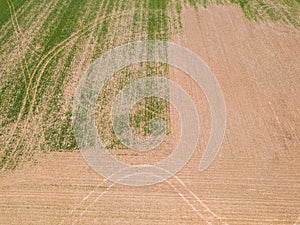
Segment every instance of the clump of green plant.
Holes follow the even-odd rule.
[[[97,115],[96,117],[98,130],[100,137],[106,148],[111,149],[124,149],[125,147],[117,138],[112,127],[111,109],[114,101],[118,93],[128,84],[136,79],[148,76],[160,76],[164,77],[168,75],[168,67],[166,64],[158,63],[141,63],[137,65],[127,67],[114,74],[113,78],[106,82],[98,98],[97,109]],[[141,138],[146,137],[151,134],[149,125],[151,120],[155,118],[160,118],[167,123],[167,127],[169,124],[169,104],[167,101],[154,97],[148,97],[138,102],[132,109],[130,115],[130,123],[132,132]]]
[[[276,21],[284,23],[296,27],[300,27],[300,17],[299,13],[300,9],[300,2],[297,0],[237,0],[217,0],[213,1],[201,0],[188,0],[189,4],[196,8],[200,6],[207,7],[211,4],[215,3],[218,4],[235,4],[239,5],[246,17],[251,20],[258,21]]]

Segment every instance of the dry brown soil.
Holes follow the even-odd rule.
[[[0,224],[224,224],[300,224],[300,97],[300,67],[299,63],[300,41],[300,32],[293,28],[278,24],[261,24],[249,22],[237,6],[212,6],[207,9],[201,9],[197,12],[191,9],[185,10],[183,14],[183,33],[174,37],[173,41],[190,49],[200,56],[207,64],[220,83],[225,97],[227,109],[227,128],[225,138],[219,156],[207,171],[200,173],[197,169],[204,148],[209,136],[210,126],[209,112],[204,95],[187,75],[175,69],[171,68],[171,78],[181,85],[191,96],[197,107],[201,121],[201,134],[198,147],[192,159],[183,170],[167,182],[148,187],[139,188],[125,187],[107,182],[88,167],[79,153],[49,153],[45,155],[39,155],[35,159],[14,172],[3,172],[0,176]],[[152,152],[143,154],[131,152],[115,153],[116,157],[129,163],[154,162],[170,153],[173,145],[177,141],[179,125],[173,121],[173,131],[156,155]],[[176,113],[172,110],[172,121],[176,119]]]

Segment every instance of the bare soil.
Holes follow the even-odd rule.
[[[201,134],[198,147],[192,159],[183,170],[167,182],[152,186],[140,188],[125,187],[107,182],[86,165],[79,152],[71,153],[54,153],[40,154],[35,159],[14,172],[2,172],[0,176],[0,224],[224,224],[299,224],[300,206],[300,129],[300,76],[299,56],[300,48],[300,32],[294,28],[279,24],[263,23],[259,24],[249,22],[237,6],[212,6],[207,9],[186,9],[183,14],[183,33],[174,37],[173,41],[192,50],[204,60],[218,80],[223,90],[227,108],[227,128],[225,138],[219,156],[207,171],[200,173],[197,168],[210,132],[210,123],[208,106],[204,95],[194,82],[185,74],[171,67],[171,78],[183,87],[191,96],[197,108],[201,121]],[[130,153],[115,155],[127,163],[151,163],[168,155],[178,137],[179,126],[177,122],[173,122],[171,134],[162,145],[158,155],[153,152],[147,153]],[[176,121],[177,114],[171,109],[171,122]]]

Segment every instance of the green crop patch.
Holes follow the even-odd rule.
[[[299,27],[299,0],[252,0],[218,0],[214,1],[198,0],[147,0],[120,1],[104,0],[51,0],[47,1],[1,0],[0,5],[0,105],[0,169],[13,169],[21,162],[28,160],[38,151],[46,152],[55,151],[78,151],[72,130],[72,103],[76,88],[81,77],[87,70],[93,61],[108,50],[125,43],[141,40],[170,40],[174,34],[181,32],[182,27],[181,14],[184,7],[208,7],[212,4],[234,4],[241,8],[247,18],[256,21],[276,21]],[[125,148],[117,138],[113,131],[109,112],[113,100],[121,89],[135,79],[148,76],[157,76],[168,77],[169,71],[168,65],[148,63],[139,65],[133,68],[125,68],[114,75],[114,79],[107,82],[98,99],[97,112],[97,123],[99,134],[108,149]],[[147,98],[135,105],[130,115],[130,121],[133,132],[138,136],[145,137],[150,133],[149,122],[156,116],[170,124],[170,105],[164,100],[153,98]]]

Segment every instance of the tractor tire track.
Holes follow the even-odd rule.
[[[38,75],[37,79],[33,88],[33,95],[29,109],[29,112],[26,119],[25,123],[22,127],[25,133],[31,115],[37,92],[37,89],[39,85],[42,76],[48,65],[55,56],[56,56],[63,50],[72,42],[75,41],[98,26],[98,24],[90,26],[88,25],[80,31],[78,31],[73,34],[68,38],[58,44],[51,50],[41,59],[31,75],[31,79],[36,73]],[[12,130],[11,134],[8,140],[4,149],[7,149],[7,145],[10,143],[20,121],[22,116],[23,111],[25,107],[25,104],[29,94],[29,89],[28,87],[24,100],[24,103],[18,117],[16,124]],[[12,151],[12,155],[15,155],[16,151],[15,151],[19,144],[20,140],[19,140],[16,146]],[[115,15],[110,15],[106,16],[106,15],[100,18],[101,19],[108,19],[106,18],[113,16],[117,16]],[[118,16],[121,15],[125,15],[129,12],[122,12],[117,14]],[[29,83],[30,88],[31,84],[32,78]],[[39,72],[39,67],[41,67],[41,68]]]

